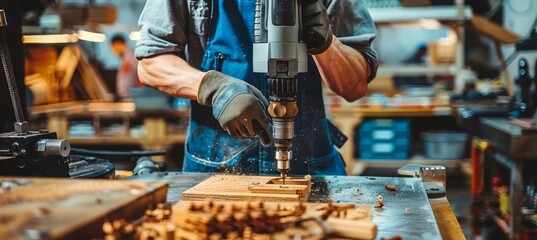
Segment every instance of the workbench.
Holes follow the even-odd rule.
[[[446,197],[428,200],[420,178],[368,177],[343,176],[321,176],[312,178],[312,188],[307,202],[326,202],[331,198],[334,202],[349,203],[358,203],[374,205],[376,197],[382,194],[386,208],[373,210],[373,221],[378,227],[378,233],[377,238],[390,237],[401,235],[405,239],[465,239],[464,235]],[[169,186],[167,197],[167,202],[174,203],[180,201],[183,192],[208,178],[213,174],[203,173],[159,172],[129,177],[128,180],[145,181],[166,181]],[[394,192],[385,189],[385,184],[394,184],[399,188]]]

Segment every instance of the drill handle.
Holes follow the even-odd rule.
[[[257,136],[258,136],[259,140],[262,145],[266,147],[271,145],[272,143],[271,133],[267,131],[270,131],[270,125],[266,130],[257,120],[253,120],[253,123],[252,123]]]

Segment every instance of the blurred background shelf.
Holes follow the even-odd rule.
[[[421,155],[417,155],[407,160],[398,160],[384,159],[366,160],[356,159],[356,163],[352,170],[352,175],[360,175],[369,168],[400,168],[408,164],[438,165],[453,169],[458,169],[463,167],[465,163],[469,162],[469,158],[455,159],[433,159],[425,157]]]
[[[33,123],[37,124],[36,128],[46,128],[57,133],[59,138],[66,138],[73,146],[114,145],[136,145],[147,150],[166,149],[171,145],[183,145],[186,139],[186,127],[188,123],[189,111],[181,111],[137,111],[132,102],[105,103],[80,101],[57,104],[52,104],[33,107],[31,117]]]
[[[470,7],[466,6],[461,8],[463,12],[459,13],[458,6],[432,6],[428,7],[404,7],[382,8],[370,8],[369,11],[372,18],[375,23],[382,23],[398,21],[410,21],[422,19],[433,19],[441,21],[446,21],[463,20],[468,19],[472,16],[472,12]]]
[[[340,150],[340,151],[347,166],[347,172],[355,174],[354,167],[355,164],[360,164],[365,161],[356,161],[355,152],[356,144],[359,140],[355,134],[357,127],[367,118],[436,118],[440,117],[452,119],[456,111],[455,107],[448,105],[438,105],[440,106],[418,107],[420,106],[406,107],[379,107],[370,106],[339,107],[331,108],[329,113],[331,121],[349,138],[348,142]],[[397,161],[400,162],[409,162],[407,161]]]
[[[69,142],[74,145],[101,145],[105,144],[122,145],[138,145],[145,146],[149,141],[145,138],[140,137],[120,136],[100,136],[98,137],[69,137]],[[186,134],[182,133],[169,136],[164,140],[160,140],[156,142],[152,142],[152,144],[166,146],[164,145],[179,144],[184,144],[186,139]]]
[[[377,76],[408,76],[431,75],[455,75],[458,69],[456,65],[452,64],[434,65],[410,64],[404,65],[380,65],[378,69]]]

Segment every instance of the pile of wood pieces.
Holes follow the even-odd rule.
[[[107,240],[124,239],[151,239],[158,240],[187,239],[191,240],[204,239],[322,239],[333,236],[354,239],[374,239],[377,234],[377,227],[372,221],[372,206],[360,204],[334,204],[331,200],[326,203],[305,203],[311,187],[311,177],[287,179],[284,185],[280,178],[264,176],[215,175],[182,193],[182,200],[170,209],[167,205],[159,205],[156,209],[147,211],[144,217],[136,221],[114,220],[103,226]]]
[[[292,239],[321,239],[329,235],[357,239],[372,239],[376,236],[377,228],[371,221],[371,206],[348,204],[334,204],[330,201],[324,204],[300,203],[272,203],[266,202],[236,203],[216,203],[212,201],[207,201],[200,203],[190,202],[187,211],[179,205],[175,214],[182,229],[195,235],[195,239],[213,238],[224,239]]]
[[[377,232],[377,226],[371,222],[371,206],[354,204],[335,204],[330,201],[326,203],[276,203],[259,201],[246,203],[242,202],[216,202],[211,200],[197,202],[189,201],[181,201],[171,209],[166,205],[159,205],[156,209],[147,211],[145,217],[137,221],[129,222],[122,219],[108,222],[103,227],[107,240],[124,239],[160,239],[164,240],[181,239],[310,239],[324,239],[328,237],[341,237],[353,239],[375,239]]]

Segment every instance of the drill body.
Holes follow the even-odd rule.
[[[302,38],[302,21],[300,0],[256,0],[254,31],[253,60],[253,70],[257,73],[266,73],[268,77],[269,101],[269,107],[268,112],[272,119],[273,132],[273,141],[276,148],[275,153],[275,159],[277,163],[277,168],[284,182],[290,169],[290,161],[293,157],[292,148],[294,133],[294,118],[298,114],[297,97],[298,85],[297,74],[307,72],[307,47]]]

